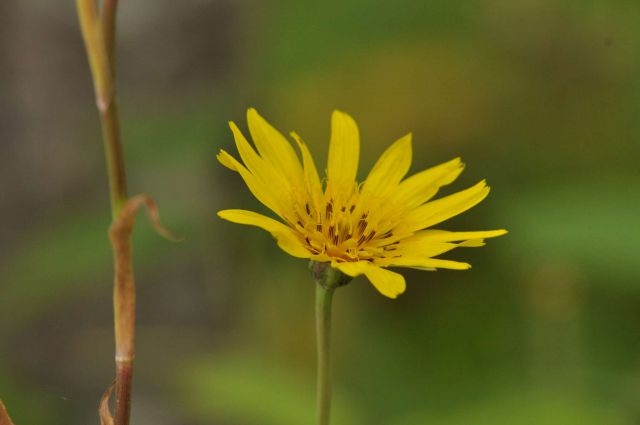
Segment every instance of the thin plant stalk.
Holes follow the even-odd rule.
[[[118,3],[118,0],[103,0],[103,7],[101,23],[102,23],[102,30],[104,38],[105,51],[109,61],[112,78],[115,83],[116,75],[116,62],[115,60],[116,56],[115,52],[116,46],[116,15]]]
[[[330,357],[331,345],[332,313],[332,307],[333,295],[336,289],[349,283],[352,278],[331,267],[329,263],[311,261],[309,267],[312,277],[316,283],[315,298],[316,331],[317,345],[317,398],[316,425],[329,425],[331,410],[331,361]]]
[[[108,81],[109,92],[99,97],[97,103],[101,118],[104,144],[105,144],[105,157],[107,162],[111,199],[112,217],[114,221],[118,218],[120,211],[127,200],[127,193],[126,174],[121,139],[117,99],[116,62],[116,45],[115,41],[116,31],[116,16],[118,0],[104,0],[103,4],[102,17],[100,24],[107,68],[104,72]]]
[[[10,417],[1,399],[0,400],[0,425],[14,425],[14,423]]]
[[[94,85],[97,107],[100,115],[109,185],[111,205],[112,225],[109,233],[114,254],[114,311],[116,379],[115,386],[116,399],[114,425],[129,425],[131,388],[135,350],[135,289],[132,268],[130,230],[122,223],[121,214],[128,200],[126,178],[117,107],[115,72],[115,27],[117,0],[105,0],[100,14],[95,0],[76,0],[78,15],[89,62]]]
[[[335,288],[326,288],[321,283],[316,283],[316,298],[315,303],[316,325],[317,349],[317,425],[328,425],[330,421],[331,401],[331,358],[330,360],[332,300]]]

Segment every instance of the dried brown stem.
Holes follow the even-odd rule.
[[[116,359],[116,384],[115,389],[116,393],[114,425],[128,425],[130,420],[131,400],[131,392],[133,373],[133,361],[125,361]]]
[[[118,117],[115,75],[115,29],[117,0],[105,0],[100,14],[95,0],[76,0],[78,15],[94,84],[97,107],[100,115],[110,191],[112,222],[110,234],[114,253],[115,269],[114,296],[114,321],[116,337],[116,404],[115,425],[128,425],[129,421],[132,373],[134,353],[135,319],[135,288],[133,280],[131,253],[130,230],[118,233],[117,229],[123,215],[121,213],[128,200],[127,192],[126,177]],[[101,421],[110,416],[107,403],[101,411]]]
[[[115,385],[115,419],[111,418],[108,403],[113,387],[106,392],[101,403],[100,414],[102,423],[106,425],[129,425],[131,398],[131,387],[135,354],[135,333],[136,299],[132,260],[131,234],[137,210],[142,206],[146,206],[153,224],[158,232],[169,239],[175,239],[160,225],[156,204],[150,197],[141,194],[128,200],[125,168],[117,107],[116,72],[116,45],[115,41],[116,17],[118,0],[102,0],[102,11],[99,11],[95,0],[76,0],[78,15],[94,84],[97,107],[100,114],[110,190],[112,222],[109,232],[114,258],[114,291],[113,295],[114,311],[116,377]]]
[[[146,195],[142,194],[131,198],[124,205],[117,220],[112,224],[109,233],[115,260],[114,299],[116,355],[116,377],[115,390],[116,394],[115,425],[127,425],[129,421],[132,377],[133,373],[133,364],[135,357],[135,338],[136,298],[132,259],[131,235],[137,211],[142,207],[146,207],[150,219],[154,227],[159,234],[170,240],[178,240],[160,224],[158,209],[153,199]]]
[[[14,425],[14,424],[9,415],[1,399],[0,402],[0,425]]]

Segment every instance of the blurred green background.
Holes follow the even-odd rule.
[[[133,411],[133,424],[301,425],[313,423],[315,368],[312,285],[304,263],[281,252],[265,232],[220,221],[214,213],[222,208],[261,208],[236,175],[215,162],[220,147],[235,152],[226,122],[234,119],[244,130],[246,107],[254,106],[281,131],[295,130],[307,141],[319,164],[325,162],[331,110],[338,108],[353,114],[362,131],[362,178],[386,145],[411,130],[414,134],[414,172],[461,155],[468,169],[446,194],[487,178],[494,191],[484,203],[441,227],[456,230],[510,229],[510,234],[478,250],[457,250],[447,257],[474,263],[472,271],[405,272],[409,290],[397,300],[385,299],[360,277],[335,298],[335,425],[496,425],[631,425],[640,422],[640,118],[640,2],[628,0],[337,1],[161,0],[150,2],[121,1],[118,39],[122,123],[131,193],[147,192],[158,201],[165,225],[187,239],[175,245],[157,237],[142,216],[135,229],[135,264],[138,287],[138,342]],[[111,304],[111,256],[106,236],[110,216],[99,126],[73,2],[0,2],[0,392],[17,424],[97,424],[97,401],[114,376]]]

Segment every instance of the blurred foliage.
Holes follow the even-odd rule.
[[[159,6],[122,2],[121,110],[131,194],[146,191],[158,201],[164,224],[186,241],[173,245],[156,236],[141,215],[134,234],[134,255],[139,293],[139,343],[133,412],[135,424],[296,424],[312,422],[314,394],[313,290],[304,262],[287,257],[266,234],[220,221],[214,213],[223,208],[258,208],[238,178],[214,161],[219,147],[235,152],[226,121],[235,120],[243,129],[245,108],[253,105],[281,131],[296,130],[309,145],[322,169],[326,155],[331,109],[340,108],[355,116],[362,133],[362,176],[387,144],[410,131],[414,133],[414,172],[460,155],[469,167],[445,194],[487,178],[494,191],[482,205],[446,224],[446,229],[508,228],[511,233],[481,250],[453,252],[451,257],[474,263],[469,272],[406,273],[409,291],[396,301],[385,300],[363,278],[340,290],[335,307],[335,424],[526,424],[629,425],[640,420],[639,270],[636,263],[640,234],[639,111],[640,105],[640,3],[628,0],[567,2],[549,0],[411,1],[382,2],[360,0],[237,2],[191,0]],[[16,60],[21,71],[7,74],[0,105],[13,112],[0,118],[3,141],[1,158],[10,180],[5,193],[0,271],[0,392],[16,423],[96,423],[97,400],[111,380],[111,259],[107,241],[108,207],[98,125],[72,4],[57,9],[42,2],[0,6],[17,24],[6,26],[4,44],[18,48],[0,50],[0,61]],[[48,53],[38,49],[44,36],[53,40]]]
[[[296,376],[295,372],[280,361],[271,361],[263,357],[250,357],[251,348],[245,350],[233,353],[224,353],[218,357],[208,358],[200,363],[196,361],[189,365],[189,370],[181,372],[187,377],[186,386],[192,394],[184,393],[184,406],[196,414],[239,423],[273,425],[292,425],[309,422],[309,413],[315,410],[315,381],[312,375],[304,377]],[[350,400],[347,394],[338,387],[335,395],[339,398],[334,409],[334,418],[337,423],[362,423],[362,415],[357,404]]]
[[[581,273],[596,277],[594,283],[605,285],[623,285],[631,290],[636,290],[640,271],[637,267],[637,252],[635,247],[640,237],[637,221],[640,216],[640,202],[633,201],[640,192],[640,181],[628,175],[626,179],[611,180],[610,176],[603,176],[595,180],[585,178],[577,182],[567,182],[542,189],[538,188],[531,190],[524,202],[511,203],[503,201],[497,201],[503,207],[504,217],[510,224],[510,228],[519,234],[519,238],[522,242],[519,254],[521,261],[527,260],[536,262],[561,259],[579,269]],[[594,217],[598,217],[599,222],[594,222]]]
[[[532,425],[542,423],[551,425],[572,424],[614,424],[618,425],[634,423],[609,406],[602,406],[597,400],[575,399],[564,394],[554,394],[551,392],[542,394],[529,394],[517,395],[509,394],[497,397],[479,405],[472,405],[465,409],[455,413],[441,417],[428,413],[422,415],[413,413],[397,425],[405,425],[434,423],[445,425],[472,423],[481,425],[498,423],[503,424]]]

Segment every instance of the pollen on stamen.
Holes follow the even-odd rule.
[[[357,229],[358,233],[364,233],[365,228],[366,230],[367,224],[368,224],[364,215],[360,218]]]
[[[349,227],[347,223],[343,222],[339,224],[338,230],[339,242],[342,242],[346,240],[349,233]]]
[[[333,205],[331,200],[326,206],[325,215],[327,220],[330,220],[332,215],[333,209]]]
[[[376,235],[376,231],[374,230],[372,230],[367,237],[366,236],[365,242],[368,242]]]

